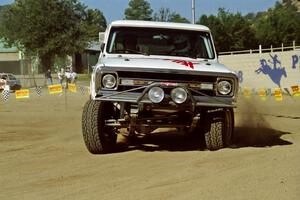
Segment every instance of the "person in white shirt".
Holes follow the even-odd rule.
[[[71,83],[74,83],[75,84],[77,77],[77,73],[73,71],[71,73]]]
[[[62,85],[65,74],[64,76],[64,70],[62,67],[61,69],[58,73],[58,80],[61,85]]]
[[[65,77],[66,77],[66,81],[67,83],[71,83],[72,77],[72,76],[71,72],[69,68],[66,68]]]

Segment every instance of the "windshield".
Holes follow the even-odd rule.
[[[126,27],[112,27],[109,38],[109,40],[106,51],[112,54],[133,54],[154,55],[177,56],[195,58],[212,59],[215,57],[210,36],[210,34],[205,32],[180,30],[166,29],[144,28],[140,28],[136,27],[132,28]]]
[[[9,80],[16,80],[16,78],[12,75],[9,74],[8,77],[9,75]]]

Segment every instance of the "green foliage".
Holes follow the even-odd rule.
[[[0,37],[5,41],[8,46],[17,46],[19,49],[23,49],[27,55],[39,56],[45,69],[49,68],[56,59],[54,60],[55,57],[64,57],[81,51],[87,46],[90,41],[98,40],[98,32],[104,31],[106,27],[106,20],[102,12],[96,9],[88,9],[78,0],[17,0],[9,6],[0,6]],[[198,23],[208,26],[212,31],[216,46],[218,51],[230,51],[257,48],[260,43],[265,47],[285,45],[291,45],[293,41],[300,44],[300,10],[295,7],[297,0],[282,0],[282,3],[277,2],[275,6],[269,9],[265,12],[251,13],[244,16],[239,13],[230,13],[224,9],[220,8],[217,15],[204,15],[199,18]],[[171,22],[190,23],[189,20],[183,17],[178,13],[170,11],[168,8],[162,8],[157,12],[152,15],[153,10],[147,0],[130,0],[127,8],[125,11],[125,19],[138,20],[149,20]]]
[[[160,8],[160,10],[159,11],[154,13],[153,17],[153,21],[169,22],[170,20],[171,14],[173,13],[171,13],[169,8]]]
[[[299,44],[300,40],[300,12],[294,5],[294,1],[290,0],[285,0],[281,3],[277,2],[275,6],[269,9],[266,12],[250,13],[244,16],[239,13],[233,14],[220,8],[217,16],[212,15],[208,16],[204,15],[199,19],[198,23],[208,26],[211,30],[215,39],[215,45],[219,51],[230,51],[257,48],[259,44],[266,48],[272,46],[281,46],[281,42],[287,45],[292,45],[293,40],[294,41]]]
[[[130,20],[148,20],[148,21],[152,20],[152,16],[151,16],[153,11],[151,8],[149,3],[145,0],[130,0],[129,5],[129,6],[125,11],[125,19]]]
[[[256,43],[253,29],[251,27],[251,23],[247,20],[239,13],[234,14],[230,13],[224,9],[220,8],[217,16],[210,15],[210,16],[203,15],[197,23],[199,23],[208,26],[211,30],[215,40],[215,44],[218,51],[225,51],[240,50],[248,48],[252,48]]]
[[[189,23],[191,22],[187,19],[183,17],[178,13],[172,13],[172,15],[170,17],[170,22],[185,23]]]
[[[187,23],[189,23],[189,21],[185,18],[183,17],[179,14],[175,12],[171,12],[169,8],[160,8],[160,10],[159,11],[154,13],[153,18],[154,21],[169,22]]]
[[[107,24],[106,20],[103,14],[100,10],[96,9],[88,9],[86,13],[86,20],[85,18],[86,24],[86,28],[88,37],[91,38],[92,41],[98,41],[99,37],[99,32],[104,32],[106,28]]]
[[[66,66],[70,66],[71,64],[71,60],[66,56],[63,57],[55,56],[53,60],[53,68],[55,72],[61,71],[60,70],[61,68],[65,68]]]
[[[101,12],[96,10],[88,10],[83,4],[76,0],[17,0],[7,8],[6,7],[2,13],[2,22],[0,28],[0,38],[3,38],[8,45],[14,45],[21,49],[23,49],[27,55],[39,56],[41,60],[44,70],[50,68],[52,65],[54,56],[57,55],[61,57],[82,51],[88,44],[91,40],[95,39],[99,31],[106,28],[106,21]]]
[[[2,17],[1,13],[6,9],[8,8],[8,5],[1,6],[0,4],[0,22],[1,24]]]
[[[266,47],[272,46],[281,46],[281,43],[291,45],[293,41],[300,42],[300,32],[299,34],[300,26],[300,14],[295,6],[289,0],[285,0],[283,4],[277,2],[274,8],[271,8],[261,16],[259,18],[257,21],[253,21],[255,30],[256,36],[260,44]]]

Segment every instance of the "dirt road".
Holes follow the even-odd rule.
[[[45,95],[39,98],[33,95],[30,99],[16,101],[13,97],[6,103],[0,102],[0,199],[31,199],[110,199],[240,199],[300,199],[300,98],[294,99],[288,98],[282,102],[275,102],[272,98],[264,102],[257,98],[246,100],[241,98],[239,107],[236,111],[235,141],[232,147],[213,152],[203,150],[203,146],[186,136],[179,133],[175,134],[171,132],[153,135],[142,140],[137,145],[127,147],[126,142],[122,137],[118,137],[118,150],[115,154],[103,155],[91,155],[85,148],[81,133],[81,111],[87,97],[78,93],[67,95],[67,105],[65,105],[65,96]]]

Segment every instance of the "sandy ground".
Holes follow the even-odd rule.
[[[235,143],[229,148],[212,152],[204,150],[201,142],[195,141],[182,134],[166,133],[157,134],[143,139],[137,145],[127,147],[123,138],[118,137],[118,150],[115,154],[103,155],[92,155],[85,148],[81,133],[81,112],[88,95],[67,94],[67,105],[65,105],[65,96],[51,95],[44,95],[40,97],[32,95],[30,99],[20,100],[11,99],[6,103],[0,102],[0,199],[73,199],[204,199],[300,199],[300,98],[292,99],[288,97],[282,102],[275,102],[272,98],[264,102],[257,97],[246,100],[241,98],[236,114]]]

